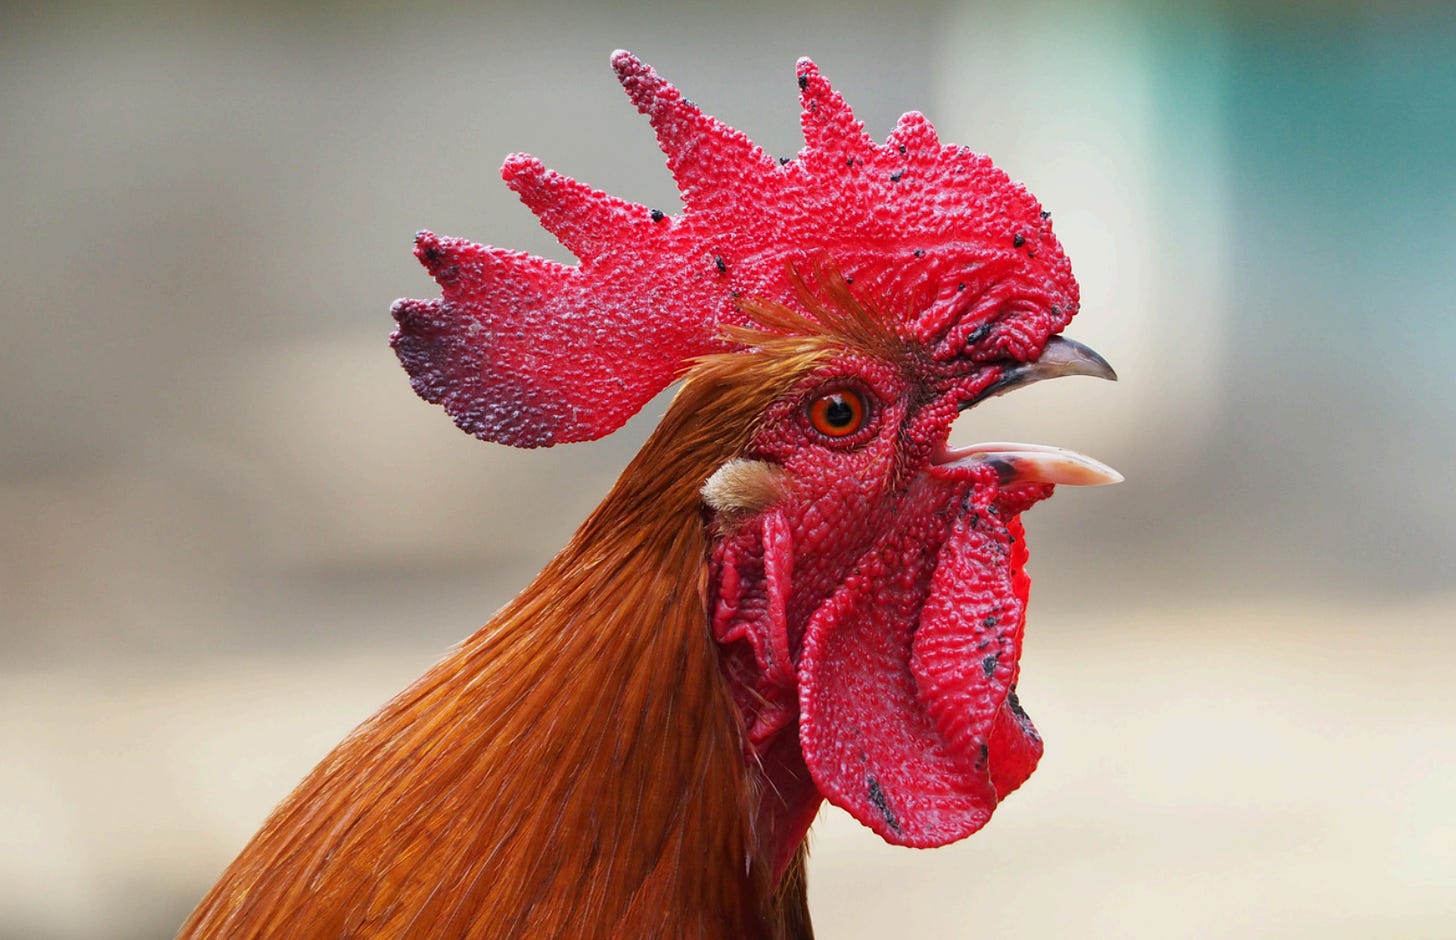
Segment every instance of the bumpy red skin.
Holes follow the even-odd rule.
[[[805,148],[782,164],[736,130],[703,113],[654,71],[626,52],[612,56],[617,76],[640,111],[649,117],[682,195],[683,213],[666,214],[596,191],[520,153],[508,157],[501,172],[507,183],[581,264],[574,266],[422,231],[415,252],[442,286],[442,299],[398,301],[394,344],[418,394],[445,407],[463,429],[485,439],[526,447],[598,438],[613,431],[674,379],[687,359],[721,347],[719,325],[740,322],[739,297],[796,303],[789,269],[809,270],[827,258],[867,297],[893,299],[898,329],[936,359],[1033,359],[1049,335],[1062,329],[1078,307],[1078,292],[1069,264],[1037,200],[984,156],[940,143],[929,121],[914,111],[903,116],[883,145],[876,145],[842,99],[806,58],[797,64]]]
[[[1028,778],[1041,754],[1041,741],[1014,697],[1029,581],[1019,513],[1051,492],[1051,486],[1022,484],[1002,487],[992,467],[939,466],[930,461],[960,401],[974,395],[996,371],[846,355],[768,413],[750,455],[783,466],[791,483],[788,496],[752,519],[733,521],[713,548],[710,613],[731,689],[743,715],[751,756],[762,764],[778,799],[766,797],[756,826],[782,845],[797,845],[823,795],[892,843],[925,847],[956,841],[985,825],[998,801]],[[847,442],[817,437],[806,418],[812,397],[844,384],[856,389],[870,404],[868,426]],[[810,794],[796,787],[806,775],[818,788]]]
[[[757,517],[725,527],[713,550],[709,617],[746,730],[750,760],[763,767],[776,800],[765,796],[756,831],[793,852],[824,796],[894,843],[931,847],[961,838],[984,825],[999,800],[1022,783],[1040,758],[1041,741],[1014,697],[1028,586],[1018,513],[1050,493],[1049,485],[1000,486],[993,470],[936,467],[932,460],[960,406],[994,383],[1006,363],[1032,361],[1078,309],[1078,286],[1039,202],[983,156],[942,144],[921,114],[907,113],[879,146],[807,59],[798,64],[805,148],[782,163],[700,110],[638,59],[618,52],[612,62],[631,99],[652,123],[683,197],[683,213],[671,216],[590,189],[521,154],[506,159],[505,181],[580,261],[576,267],[422,232],[415,251],[443,288],[441,299],[398,301],[394,345],[419,394],[443,405],[463,429],[487,439],[525,447],[596,438],[612,431],[673,379],[692,356],[724,347],[721,325],[742,322],[740,299],[767,300],[807,311],[790,275],[833,264],[859,296],[875,302],[909,352],[898,362],[849,355],[803,389],[808,397],[825,382],[856,381],[872,397],[873,432],[847,447],[806,438],[804,398],[789,396],[766,415],[750,456],[785,468],[789,495]]]

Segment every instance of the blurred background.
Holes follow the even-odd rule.
[[[521,588],[599,499],[661,412],[662,400],[608,441],[523,453],[474,441],[413,395],[387,344],[392,299],[436,293],[409,251],[414,230],[426,228],[568,260],[495,176],[504,154],[520,149],[611,193],[669,209],[677,196],[648,129],[610,75],[608,53],[630,47],[701,104],[778,154],[798,149],[794,59],[810,54],[881,139],[905,109],[929,114],[944,138],[989,153],[1049,206],[1083,285],[1083,311],[1068,333],[1107,355],[1123,381],[1047,383],[995,401],[963,418],[957,437],[1051,442],[1093,453],[1127,474],[1121,487],[1065,491],[1027,516],[1035,581],[1021,692],[1049,745],[1040,771],[973,840],[931,853],[890,848],[835,809],[816,826],[810,897],[822,937],[1456,937],[1456,275],[1456,21],[1446,4],[1317,2],[1274,11],[1259,4],[840,2],[545,3],[0,5],[0,937],[48,939],[167,937],[272,807],[332,744]]]

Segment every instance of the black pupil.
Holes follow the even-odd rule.
[[[855,410],[844,395],[834,395],[830,399],[824,413],[825,419],[829,425],[838,428],[846,427],[854,421]]]

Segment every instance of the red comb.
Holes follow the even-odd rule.
[[[637,108],[648,116],[681,193],[683,214],[669,215],[591,189],[520,153],[507,157],[501,175],[550,232],[581,261],[577,267],[421,231],[414,251],[442,287],[441,299],[396,301],[393,344],[419,395],[443,406],[463,429],[485,439],[526,447],[598,438],[616,429],[678,375],[688,359],[722,347],[719,325],[743,322],[737,298],[765,299],[798,306],[791,270],[830,261],[859,292],[898,312],[897,330],[942,360],[959,356],[1032,358],[1075,311],[1079,294],[1067,260],[1035,198],[982,155],[940,144],[930,123],[919,113],[904,114],[884,144],[877,145],[808,58],[797,63],[805,146],[793,160],[776,161],[740,132],[705,114],[635,56],[618,50],[611,63]]]

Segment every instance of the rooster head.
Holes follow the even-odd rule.
[[[883,144],[877,144],[809,60],[797,63],[805,145],[794,158],[774,159],[740,133],[710,117],[633,55],[617,52],[612,65],[632,100],[651,122],[682,195],[683,212],[672,214],[609,197],[518,153],[505,160],[503,178],[580,262],[575,266],[423,232],[415,252],[440,285],[442,298],[396,302],[394,346],[420,396],[442,405],[462,428],[485,439],[526,447],[597,438],[611,432],[694,363],[793,351],[802,367],[760,413],[744,447],[700,482],[710,539],[707,616],[743,726],[748,754],[784,782],[807,774],[818,792],[892,843],[932,847],[960,839],[984,825],[998,802],[1031,774],[1043,747],[1015,692],[1028,589],[1020,513],[1061,483],[1105,484],[1121,477],[1090,458],[1049,447],[998,443],[951,449],[946,442],[955,416],[984,399],[1044,378],[1078,374],[1115,378],[1105,360],[1060,334],[1078,308],[1078,285],[1042,205],[985,157],[941,142],[922,114],[905,114]]]

